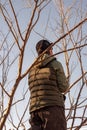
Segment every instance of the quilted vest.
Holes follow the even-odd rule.
[[[62,106],[64,105],[63,98],[62,94],[60,93],[58,89],[56,77],[56,73],[54,69],[52,68],[47,67],[45,68],[41,68],[33,67],[30,72],[29,75],[29,81],[30,97],[30,112],[32,112],[41,108],[48,106],[52,106],[57,105]]]

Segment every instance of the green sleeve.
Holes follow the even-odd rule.
[[[59,61],[55,60],[52,62],[53,69],[54,68],[56,70],[57,80],[59,91],[63,93],[66,91],[69,86],[68,81],[65,75],[62,65]]]

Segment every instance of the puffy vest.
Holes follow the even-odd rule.
[[[64,105],[63,99],[63,95],[59,92],[57,84],[56,75],[56,73],[54,69],[52,68],[47,68],[49,67],[43,68],[41,68],[33,67],[30,72],[29,75],[29,81],[30,97],[30,112],[31,112],[44,107],[49,106],[57,105],[62,106]]]

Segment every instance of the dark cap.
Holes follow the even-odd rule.
[[[40,54],[50,46],[51,44],[49,41],[45,40],[40,40],[36,45],[36,50],[38,54]]]

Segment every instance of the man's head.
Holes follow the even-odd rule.
[[[39,55],[49,47],[52,43],[48,42],[50,41],[44,40],[40,40],[36,45],[36,50],[38,54]],[[48,54],[52,54],[52,47],[50,50],[46,52]]]

